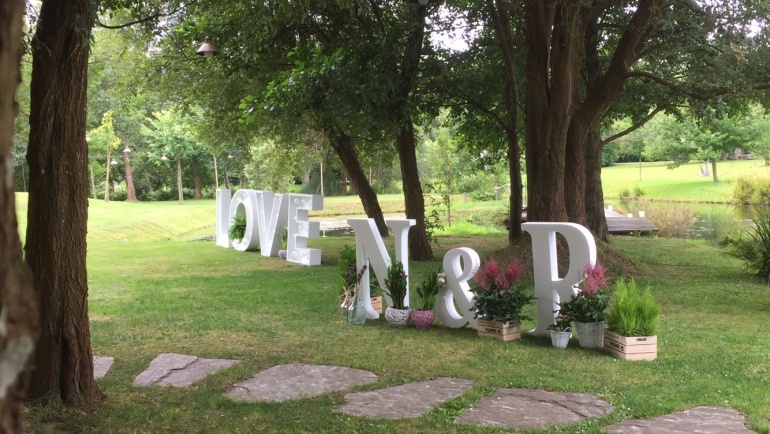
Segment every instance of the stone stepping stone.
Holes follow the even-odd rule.
[[[98,379],[103,378],[107,373],[111,367],[114,361],[114,357],[102,356],[93,356],[94,379]]]
[[[437,406],[450,399],[460,396],[476,384],[470,380],[457,379],[444,377],[422,382],[410,383],[379,390],[349,394],[346,396],[347,402],[337,407],[333,411],[359,416],[374,418],[398,419],[403,418],[416,418],[432,410]]]
[[[734,409],[726,407],[712,407],[700,406],[680,412],[648,419],[634,420],[628,420],[606,427],[608,431],[620,434],[630,433],[641,434],[667,433],[672,434],[689,434],[693,433],[704,434],[742,434],[757,433],[745,427],[745,417]]]
[[[583,419],[600,417],[612,412],[613,407],[603,400],[592,395],[583,393],[553,392],[540,390],[520,389],[498,389],[493,396],[482,399],[473,407],[464,410],[456,420],[461,423],[491,426],[503,426],[515,429],[529,429],[542,428],[557,424],[577,423]]]
[[[216,359],[205,359],[195,356],[170,353],[165,353],[158,356],[152,361],[147,369],[136,377],[133,382],[134,386],[146,387],[160,385],[169,385],[177,387],[187,387],[213,373],[236,364],[238,360]]]
[[[249,402],[262,401],[280,402],[295,399],[314,396],[333,391],[343,390],[353,386],[371,383],[377,380],[377,376],[372,372],[348,367],[298,364],[275,366],[259,373],[245,381],[235,384],[227,394],[232,400]]]

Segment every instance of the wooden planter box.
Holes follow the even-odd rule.
[[[374,310],[379,313],[382,313],[382,308],[383,300],[382,296],[377,296],[379,297],[371,297],[371,303]],[[343,313],[343,309],[340,307],[343,302],[345,297],[343,296],[339,296],[338,299],[338,309],[340,313]]]
[[[509,322],[492,321],[481,319],[477,319],[478,325],[477,330],[479,337],[490,337],[505,341],[511,341],[521,339],[521,331],[520,326],[513,324],[515,323]]]
[[[657,336],[635,337],[626,337],[605,329],[604,334],[604,342],[603,347],[605,351],[620,359],[627,360],[655,360],[657,357]]]

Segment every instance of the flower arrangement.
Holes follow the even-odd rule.
[[[610,297],[606,289],[608,278],[604,276],[605,270],[603,266],[598,262],[595,264],[587,264],[582,273],[583,279],[578,286],[578,293],[569,300],[561,303],[560,315],[569,317],[572,321],[586,323],[604,321],[605,317],[604,311],[609,305],[610,301]]]
[[[416,288],[416,292],[420,300],[419,305],[423,311],[431,310],[435,307],[435,303],[438,292],[441,287],[446,281],[444,273],[439,272],[440,268],[437,270],[430,270],[421,285]]]
[[[568,315],[557,314],[555,318],[554,324],[549,325],[548,328],[550,330],[561,332],[569,331],[571,328],[571,319]]]
[[[349,287],[357,282],[357,275],[355,270],[356,262],[356,253],[355,249],[349,245],[345,245],[340,253],[338,261],[338,270],[340,277],[340,283],[343,293],[345,293]]]
[[[502,269],[496,260],[490,259],[476,274],[474,279],[478,286],[474,285],[471,290],[474,294],[474,305],[472,309],[475,313],[474,318],[480,318],[493,321],[510,322],[519,323],[523,320],[532,319],[522,314],[522,309],[535,298],[525,293],[519,284],[522,274],[519,262],[515,261]]]
[[[346,298],[346,300],[352,300],[358,297],[359,288],[361,279],[367,268],[367,265],[364,265],[361,269],[356,275],[355,270],[352,266],[351,268],[353,275],[353,283],[345,287],[344,291],[344,295]]]
[[[391,298],[393,304],[392,308],[397,309],[405,309],[404,300],[407,290],[407,275],[405,274],[402,262],[396,260],[388,267],[385,282],[386,288],[382,290]]]
[[[643,290],[637,287],[635,279],[629,281],[621,280],[616,281],[613,303],[606,312],[607,328],[612,331],[622,336],[649,336],[656,335],[658,330],[660,309],[652,297],[651,291],[648,286]]]
[[[245,215],[239,214],[233,218],[232,223],[228,230],[228,235],[230,240],[240,241],[244,238],[247,226],[247,219]]]

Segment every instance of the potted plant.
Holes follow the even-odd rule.
[[[246,215],[239,214],[234,217],[231,225],[228,230],[228,235],[230,239],[238,241],[242,240],[245,235],[247,224],[247,220]]]
[[[554,324],[549,326],[550,334],[553,347],[562,349],[566,348],[572,335],[571,330],[571,318],[565,315],[556,315]]]
[[[348,287],[356,282],[357,276],[355,269],[356,267],[356,252],[355,248],[349,245],[345,245],[340,253],[338,261],[338,270],[340,278],[340,285],[342,292],[337,299],[341,309],[345,299],[345,292]],[[379,286],[374,279],[370,284],[370,293],[371,305],[376,312],[382,313],[382,296],[371,296],[379,291]]]
[[[613,302],[606,312],[606,318],[607,328],[604,332],[604,350],[617,357],[626,360],[655,360],[657,356],[657,332],[659,325],[660,308],[653,300],[649,286],[642,291],[637,286],[633,278],[630,281],[620,280],[616,282],[613,298]]]
[[[595,264],[588,264],[582,272],[583,280],[579,283],[577,295],[573,295],[571,300],[561,303],[560,314],[569,317],[574,321],[575,329],[578,335],[579,345],[584,348],[603,348],[603,333],[605,326],[605,309],[609,306],[610,298],[606,288],[608,278],[604,276],[605,270],[599,262]]]
[[[440,268],[436,270],[429,270],[424,280],[421,285],[417,287],[415,291],[419,300],[418,305],[421,309],[413,309],[410,315],[412,322],[417,329],[429,329],[432,325],[435,318],[435,314],[434,310],[436,298],[441,287],[445,282],[445,278],[444,274],[439,272]]]
[[[408,323],[410,315],[410,310],[404,306],[404,301],[407,291],[407,276],[404,271],[403,264],[396,260],[388,267],[387,274],[385,281],[386,286],[383,290],[391,299],[392,306],[387,307],[385,313],[385,319],[391,326],[398,327],[405,327]]]
[[[470,289],[474,294],[474,305],[473,310],[478,321],[478,332],[479,336],[496,338],[505,341],[520,339],[521,334],[520,325],[521,321],[530,318],[522,313],[524,307],[532,301],[535,297],[524,293],[519,282],[521,278],[521,267],[516,260],[505,268],[501,268],[496,260],[491,259],[476,274],[474,278],[476,284]]]

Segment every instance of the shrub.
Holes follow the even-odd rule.
[[[669,238],[686,238],[688,229],[698,221],[697,217],[691,207],[683,204],[672,204],[664,207],[648,206],[646,212],[647,217],[658,227],[658,236]]]
[[[642,293],[638,288],[635,281],[631,279],[631,281],[617,280],[613,296],[614,301],[605,312],[607,328],[623,336],[649,336],[656,335],[659,327],[659,319],[660,309],[653,299],[649,286]]]
[[[750,211],[750,218],[753,223],[753,229],[744,230],[739,237],[728,240],[734,253],[739,257],[745,260],[748,268],[754,272],[756,276],[761,278],[766,281],[770,281],[770,207],[765,206],[753,205]]]
[[[743,176],[738,178],[734,181],[732,195],[732,201],[738,205],[753,205],[770,206],[770,177],[752,176]]]

